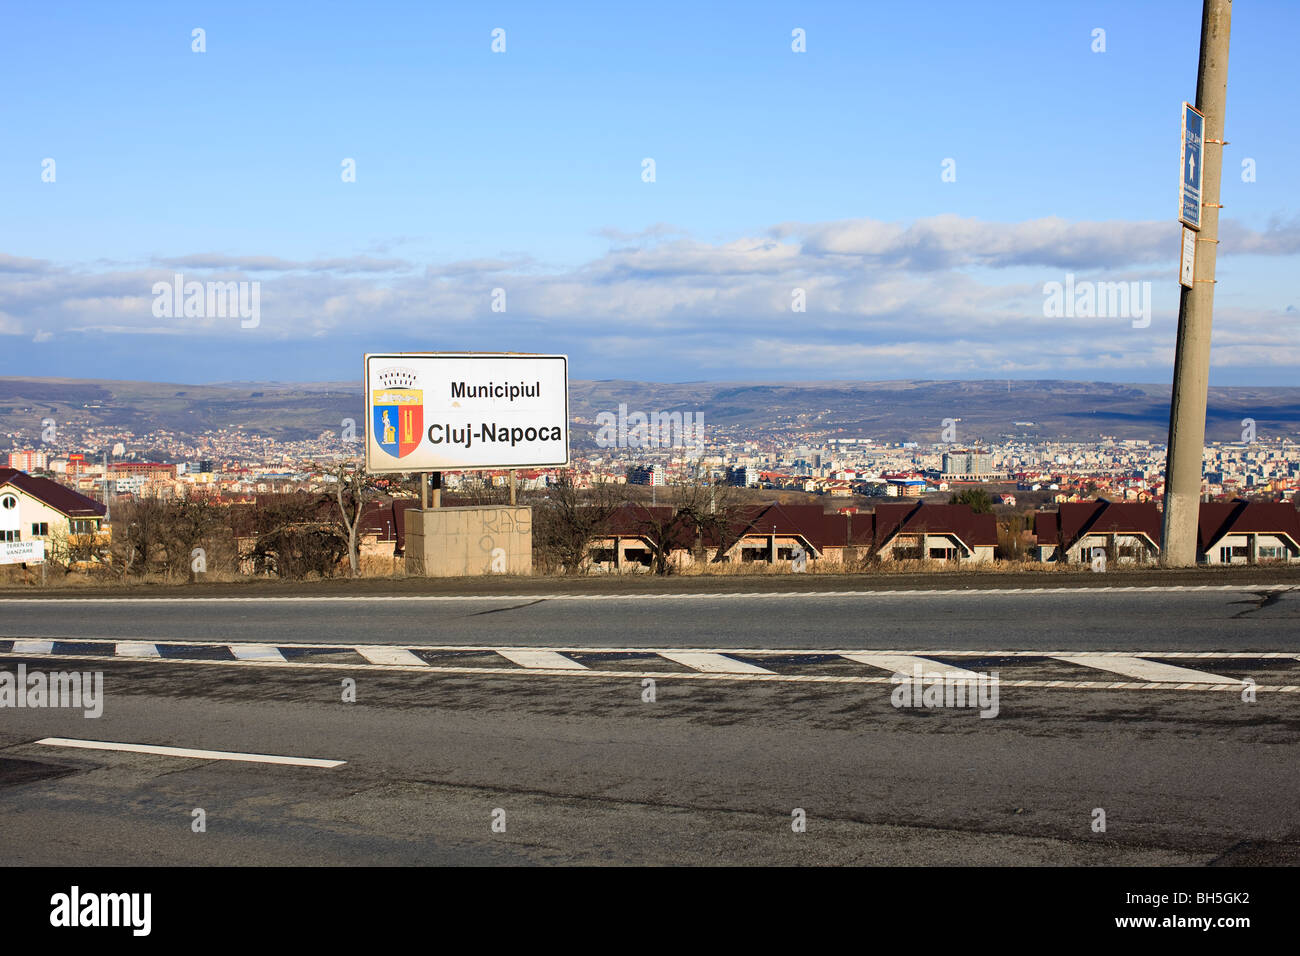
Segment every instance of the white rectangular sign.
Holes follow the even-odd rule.
[[[29,541],[7,542],[0,542],[0,564],[29,563],[43,563],[45,558],[45,543],[41,540],[31,540]]]
[[[1182,248],[1180,262],[1180,284],[1190,289],[1194,287],[1194,263],[1196,247],[1196,233],[1185,226],[1182,229]]]
[[[565,466],[569,463],[567,356],[508,353],[390,353],[366,355],[364,377],[366,401],[366,470],[375,473]]]

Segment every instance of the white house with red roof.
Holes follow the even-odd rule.
[[[54,534],[95,534],[101,529],[107,510],[105,506],[50,479],[38,477],[10,468],[0,468],[0,542],[20,542],[34,540],[47,540]]]

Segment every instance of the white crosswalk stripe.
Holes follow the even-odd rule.
[[[356,647],[357,652],[368,661],[374,664],[397,665],[412,666],[410,665],[428,666],[428,662],[406,649],[394,647],[362,645]]]
[[[770,670],[717,653],[696,652],[658,651],[659,656],[701,672],[716,673],[751,674],[772,674]]]
[[[892,673],[899,673],[909,676],[914,674],[915,668],[919,665],[923,674],[940,673],[948,677],[968,679],[977,679],[980,675],[972,671],[920,656],[895,654],[851,653],[840,655],[849,660],[886,670]]]
[[[1054,655],[1054,659],[1091,668],[1099,669],[1146,681],[1166,683],[1241,684],[1239,680],[1189,668],[1176,666],[1136,657],[1083,655],[1079,656]]]
[[[265,661],[285,661],[285,657],[277,647],[271,645],[257,644],[233,644],[229,646],[232,653],[238,660]]]
[[[25,654],[48,655],[53,653],[53,641],[29,640],[15,640],[13,646],[13,653],[18,654]]]
[[[115,655],[121,657],[146,658],[157,658],[161,656],[156,644],[148,642],[118,642],[115,647]]]
[[[555,651],[545,650],[519,649],[495,649],[496,653],[519,666],[527,668],[543,668],[563,670],[583,670],[587,669],[584,665]]]

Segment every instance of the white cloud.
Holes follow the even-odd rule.
[[[625,363],[650,362],[662,377],[708,368],[742,376],[746,369],[831,374],[852,378],[1068,371],[1075,368],[1168,369],[1178,294],[1172,277],[1177,230],[1168,223],[1080,222],[1046,219],[1010,224],[941,215],[909,224],[863,220],[777,225],[763,234],[705,243],[660,223],[640,232],[637,246],[615,248],[575,269],[550,270],[525,254],[417,265],[362,256],[296,262],[265,255],[229,256],[207,253],[161,260],[151,268],[76,269],[0,254],[0,333],[51,336],[73,331],[150,336],[258,336],[263,341],[288,342],[365,334],[434,336],[442,347],[496,349],[529,335],[553,348]],[[1264,367],[1300,364],[1296,314],[1253,299],[1245,287],[1215,310],[1215,362]],[[261,285],[261,323],[255,331],[241,329],[238,319],[158,320],[152,315],[152,284],[171,280],[176,269],[202,269],[202,279],[240,280],[252,274]],[[1135,330],[1127,320],[1043,319],[1043,282],[1062,280],[1066,271],[1101,281],[1151,281],[1156,300],[1151,328]],[[1300,225],[1276,222],[1261,231],[1225,221],[1221,257],[1300,254]],[[508,313],[491,312],[492,289],[507,291]],[[803,288],[808,311],[791,312],[791,292]]]

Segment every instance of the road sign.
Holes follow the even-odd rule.
[[[1180,200],[1180,221],[1193,230],[1199,230],[1201,217],[1201,200],[1204,130],[1204,115],[1184,101],[1182,125],[1182,158]]]
[[[493,469],[567,466],[568,460],[567,356],[515,353],[391,353],[365,355],[364,367],[366,406],[366,469],[372,473]]]
[[[1194,267],[1196,243],[1196,232],[1183,226],[1182,231],[1182,248],[1180,262],[1180,284],[1190,289],[1194,287]]]
[[[29,563],[43,563],[45,558],[45,543],[41,540],[28,540],[30,541],[6,542],[0,542],[0,564]]]

